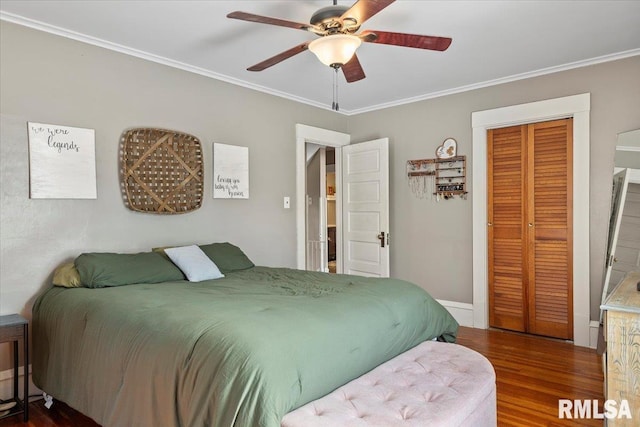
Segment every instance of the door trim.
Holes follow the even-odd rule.
[[[336,188],[340,187],[338,171],[341,166],[342,147],[350,144],[351,136],[347,134],[325,129],[310,126],[302,124],[295,124],[296,140],[296,195],[295,199],[296,213],[296,268],[304,270],[306,265],[306,210],[305,206],[306,196],[306,163],[305,150],[307,142],[336,148]],[[336,200],[336,225],[338,232],[336,237],[337,245],[342,245],[341,230],[341,204],[339,200]],[[342,272],[341,257],[341,251],[337,255],[337,273]]]
[[[590,343],[589,338],[590,310],[589,229],[589,175],[590,153],[590,93],[576,95],[476,112],[472,113],[472,164],[473,256],[473,295],[474,327],[484,329],[488,328],[488,312],[487,211],[487,129],[565,118],[573,117],[573,239],[573,312],[574,344],[587,347]]]

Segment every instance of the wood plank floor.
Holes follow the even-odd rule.
[[[574,420],[558,419],[558,399],[598,399],[601,405],[603,401],[603,377],[600,358],[594,350],[574,346],[566,342],[497,330],[483,330],[460,327],[458,343],[477,351],[489,359],[495,368],[497,380],[498,426],[603,426],[602,420]],[[50,410],[44,409],[43,400],[30,403],[30,421],[24,424],[20,415],[0,420],[0,427],[97,427],[97,423],[57,401]]]

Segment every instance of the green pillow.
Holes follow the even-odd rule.
[[[147,252],[131,254],[107,253],[85,253],[76,258],[74,263],[79,273],[83,285],[90,288],[99,288],[141,283],[156,283],[170,281],[184,280],[184,274],[172,262],[156,252]]]
[[[222,273],[225,274],[235,271],[243,270],[254,267],[254,263],[243,253],[241,249],[227,242],[222,243],[216,243],[199,246],[206,255],[213,260],[213,261]]]

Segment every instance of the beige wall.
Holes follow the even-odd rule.
[[[636,57],[557,73],[358,115],[349,119],[349,132],[354,142],[387,136],[391,138],[390,148],[391,238],[392,243],[391,270],[393,276],[410,280],[424,287],[436,298],[467,303],[472,303],[472,211],[473,183],[470,183],[470,196],[468,200],[442,201],[438,203],[416,198],[410,191],[405,171],[407,160],[433,157],[437,146],[447,137],[454,137],[458,143],[458,154],[467,155],[468,165],[471,161],[471,112],[591,92],[591,160],[590,199],[591,319],[598,319],[610,199],[614,152],[618,133],[636,129],[640,126],[640,57]]]
[[[85,251],[145,251],[159,245],[231,241],[243,248],[254,262],[262,265],[295,267],[296,263],[295,209],[283,209],[283,196],[295,197],[295,124],[299,123],[341,131],[346,130],[347,118],[341,115],[85,44],[1,21],[0,26],[0,101],[2,114],[0,152],[1,203],[0,314],[21,313],[30,318],[31,305],[38,292],[49,285],[53,268]],[[178,130],[196,135],[203,145],[205,165],[205,196],[202,207],[193,213],[174,216],[135,213],[124,206],[119,190],[118,149],[120,135],[127,128],[148,126]],[[26,121],[32,121],[95,129],[98,200],[29,200],[29,172]],[[250,200],[212,199],[212,145],[213,141],[250,147]],[[0,371],[6,368],[7,346],[1,346]]]

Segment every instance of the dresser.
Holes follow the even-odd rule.
[[[619,409],[623,399],[627,399],[632,418],[616,418],[608,420],[608,426],[637,426],[640,419],[640,293],[636,287],[640,279],[640,272],[628,272],[607,298],[601,308],[604,312],[604,327],[606,343],[605,363],[605,390],[606,400],[616,400],[616,405]]]

